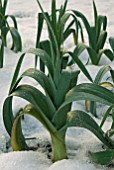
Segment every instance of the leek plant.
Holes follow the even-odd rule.
[[[47,12],[45,12],[45,14],[48,20],[49,23],[50,21],[51,28],[52,28],[57,41],[59,50],[62,51],[66,52],[66,49],[64,49],[64,45],[67,39],[71,36],[73,37],[73,43],[75,46],[79,44],[79,37],[81,37],[81,42],[84,42],[84,38],[83,34],[82,27],[79,20],[78,20],[74,14],[68,12],[67,10],[67,6],[68,0],[66,0],[64,4],[62,5],[61,5],[60,9],[57,9],[56,5],[54,1],[52,1],[51,10],[51,14],[50,14]],[[44,21],[45,19],[43,14],[42,13],[38,13],[38,26],[36,44],[36,48],[38,48],[45,49],[48,53],[50,56],[50,43],[48,38],[44,40],[41,40],[42,30],[43,32]],[[44,70],[44,66],[41,60],[40,61],[40,68],[43,72]],[[47,31],[49,32],[49,36],[52,36],[51,31],[48,25],[47,26]],[[37,65],[37,61],[38,57],[36,55],[35,62],[35,68]],[[55,45],[53,41],[53,46],[55,49]],[[65,57],[65,60],[67,60],[67,57]],[[53,39],[53,37],[50,38]],[[46,34],[46,29],[45,32]]]
[[[12,15],[6,15],[6,12],[8,0],[0,0],[0,42],[1,40],[0,47],[0,68],[4,67],[3,66],[4,52],[4,46],[7,46],[7,36],[8,32],[10,32],[12,39],[12,45],[11,49],[17,51],[15,52],[21,51],[22,47],[22,44],[20,35],[18,31],[17,24],[15,17]],[[12,27],[11,28],[8,22],[8,18],[11,18],[14,26]]]
[[[72,102],[80,100],[86,100],[88,99],[92,101],[100,102],[110,105],[114,104],[114,94],[109,90],[99,86],[96,84],[84,84],[76,85],[79,71],[75,70],[71,70],[67,65],[67,60],[65,60],[66,54],[61,50],[59,42],[54,29],[51,24],[48,15],[44,11],[39,1],[40,0],[36,0],[42,12],[42,14],[48,26],[49,40],[49,52],[46,47],[46,49],[36,48],[38,49],[30,49],[25,53],[22,54],[18,62],[12,81],[10,88],[8,97],[5,99],[3,107],[3,118],[5,127],[7,131],[11,138],[12,147],[14,151],[21,150],[29,150],[29,147],[26,143],[26,139],[22,132],[21,119],[24,114],[28,114],[34,117],[39,121],[40,121],[50,134],[52,147],[52,162],[67,158],[67,153],[66,148],[65,139],[67,128],[75,126],[76,127],[81,127],[85,128],[89,130],[94,134],[110,149],[114,149],[114,143],[97,124],[93,119],[93,118],[86,113],[82,111],[76,110],[71,111]],[[28,69],[19,77],[19,71],[23,60],[27,53],[32,54],[39,57],[47,69],[47,72],[33,68]],[[16,116],[14,116],[12,107],[13,103],[14,97],[18,97],[26,100],[28,103],[23,110],[23,111]],[[42,87],[43,91],[39,88],[37,86],[35,87],[29,84],[22,84],[21,81],[25,77],[29,77],[35,80]],[[52,0],[53,10],[52,18],[55,18],[56,10],[56,1]],[[68,52],[74,60],[75,58],[74,53]],[[61,31],[62,38],[64,31]],[[67,0],[65,2],[66,5]]]
[[[114,54],[108,49],[104,49],[104,46],[106,42],[107,36],[107,29],[106,31],[107,25],[107,18],[106,16],[98,15],[97,9],[94,0],[93,3],[94,19],[94,26],[91,26],[89,22],[84,14],[78,11],[74,10],[71,11],[76,15],[74,16],[76,16],[81,19],[85,27],[88,37],[88,39],[89,45],[84,44],[80,44],[81,52],[85,50],[86,49],[88,53],[92,64],[97,65],[98,65],[103,53],[108,57],[108,59],[112,61],[114,58]]]

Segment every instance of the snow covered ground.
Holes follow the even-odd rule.
[[[21,152],[15,152],[9,151],[9,153],[2,153],[7,152],[5,146],[6,141],[8,137],[3,124],[2,117],[2,110],[3,102],[7,95],[13,73],[17,62],[21,53],[16,54],[8,49],[6,47],[5,51],[5,55],[4,68],[0,70],[0,170],[4,169],[5,170],[64,170],[62,169],[69,170],[107,170],[112,168],[95,165],[89,160],[88,155],[88,150],[92,151],[96,151],[101,149],[102,143],[92,134],[85,129],[75,128],[68,129],[66,140],[67,147],[67,151],[69,159],[60,161],[52,164],[51,160],[47,158],[47,152],[48,152],[46,147],[50,142],[49,134],[45,130],[40,123],[31,118],[27,116],[23,123],[23,127],[25,135],[29,137],[36,137],[37,139],[34,143],[35,145],[39,145],[37,151]],[[20,32],[22,36],[23,44],[23,51],[25,51],[31,47],[35,47],[36,34],[37,30],[37,12],[39,12],[39,9],[35,0],[24,1],[22,0],[9,0],[7,12],[16,16],[18,23]],[[108,26],[109,36],[114,36],[113,28],[114,26],[114,9],[113,11],[114,1],[112,0],[107,0],[109,1],[103,0],[95,0],[99,13],[103,15],[107,15],[108,19]],[[83,0],[83,4],[80,0],[69,0],[69,8],[77,9],[81,11],[86,14],[88,18],[92,24],[93,16],[92,5],[92,1],[88,0]],[[34,66],[34,57],[26,57],[23,64],[21,72],[27,68]],[[92,76],[96,75],[100,67],[101,66],[95,66],[89,65],[87,67]],[[42,0],[42,4],[46,10],[50,10],[50,3],[45,0]],[[15,107],[15,111],[18,111],[19,108],[23,106],[24,101],[18,100]],[[82,102],[78,102],[73,105],[73,109],[74,108],[84,109],[84,106]],[[83,74],[80,74],[79,79],[79,83],[86,82],[88,81]],[[105,108],[103,105],[98,111],[101,115],[104,114]],[[110,128],[110,119],[106,124],[105,129]],[[114,61],[108,64],[114,69]],[[58,4],[60,4],[62,0],[57,0]],[[96,119],[97,122],[100,123],[100,119]],[[83,56],[87,55],[83,52]]]

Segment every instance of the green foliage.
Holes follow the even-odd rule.
[[[91,160],[98,164],[104,165],[108,165],[111,164],[114,158],[114,149],[104,148],[106,149],[98,152],[94,152],[96,153],[89,152],[89,157],[90,155]],[[111,128],[107,130],[106,135],[108,137],[111,139],[114,134],[114,110],[113,112],[114,105],[113,105],[109,107],[106,112],[101,122],[100,127],[101,128],[102,128],[107,118],[110,114],[111,112],[112,118],[112,123],[110,127]]]
[[[97,9],[94,0],[93,2],[94,19],[94,26],[91,26],[89,22],[83,13],[79,12],[80,11],[72,10],[72,11],[76,17],[77,17],[81,19],[84,25],[88,35],[88,39],[89,45],[81,44],[81,45],[83,48],[83,50],[86,49],[88,53],[92,64],[97,65],[98,65],[99,62],[103,53],[112,61],[114,58],[114,54],[111,50],[107,49],[104,49],[104,47],[107,37],[107,30],[106,32],[107,24],[107,17],[105,16],[98,15]],[[109,40],[112,48],[113,45],[111,37]]]
[[[82,43],[84,40],[83,33],[81,24],[80,23],[76,17],[71,13],[70,14],[67,10],[67,6],[68,0],[65,1],[63,5],[61,5],[60,9],[57,9],[56,4],[56,0],[52,1],[51,10],[51,14],[50,14],[47,12],[44,13],[42,8],[39,3],[42,13],[38,13],[38,26],[36,44],[36,48],[41,48],[48,52],[48,54],[52,53],[52,57],[53,57],[53,55],[57,54],[57,50],[58,49],[60,52],[64,52],[64,43],[68,38],[68,37],[72,35],[73,37],[74,46],[78,44],[79,34],[80,32]],[[49,39],[43,41],[42,39],[41,41],[41,36],[43,29],[44,22],[45,18],[47,21],[45,22],[48,22],[47,27],[47,28]],[[44,66],[42,62],[40,60],[40,68],[43,72],[44,70]],[[37,66],[37,62],[38,58],[37,55],[35,61],[35,66]],[[54,63],[55,61],[55,59],[53,58],[52,59]],[[53,52],[53,48],[55,48],[55,49]],[[48,44],[51,44],[51,47],[50,45]],[[50,46],[50,50],[49,47],[49,45]],[[56,37],[56,42],[55,40]],[[57,47],[57,49],[56,48],[54,47]]]
[[[0,48],[0,68],[4,67],[3,66],[4,50],[4,46],[7,46],[7,35],[9,31],[12,38],[12,45],[11,49],[17,51],[15,52],[21,51],[22,47],[22,44],[20,34],[18,32],[17,23],[15,17],[12,15],[8,15],[4,14],[6,13],[6,11],[8,0],[0,0],[0,39],[1,43]],[[10,27],[8,23],[8,18],[12,18],[11,19],[13,23],[14,27]]]
[[[42,12],[39,16],[41,23],[38,34],[37,39],[38,47],[41,46],[44,48],[29,49],[26,53],[22,54],[17,64],[10,88],[8,97],[5,99],[3,107],[3,119],[5,127],[8,133],[11,137],[11,141],[13,150],[28,150],[29,148],[26,143],[26,140],[22,132],[21,121],[22,116],[26,114],[30,115],[34,117],[39,121],[40,121],[50,134],[52,146],[52,159],[54,162],[63,159],[67,158],[65,139],[67,128],[72,127],[72,126],[85,128],[89,130],[94,134],[110,149],[114,149],[114,143],[110,138],[97,124],[92,117],[88,115],[85,112],[77,110],[71,111],[72,102],[82,100],[89,100],[97,102],[101,102],[110,106],[114,103],[114,94],[109,90],[104,88],[97,85],[97,83],[89,84],[90,83],[76,85],[79,71],[75,70],[71,70],[68,66],[68,57],[65,55],[68,54],[75,60],[77,60],[75,54],[69,51],[65,53],[61,48],[62,42],[63,44],[65,34],[64,29],[64,25],[71,14],[65,12],[67,1],[61,7],[57,23],[56,6],[56,1],[52,0],[52,13],[51,18],[48,13],[45,13],[39,1],[37,0],[39,6]],[[30,68],[21,75],[19,73],[21,66],[23,60],[27,53],[39,57],[43,64],[43,71],[40,67],[40,70]],[[29,103],[25,107],[22,112],[15,116],[14,117],[13,108],[12,109],[14,97],[18,97],[24,99]],[[43,42],[40,41],[40,37],[43,23],[44,18],[48,28],[48,33],[49,39]],[[36,87],[29,84],[22,84],[21,81],[24,77],[28,77],[33,79],[37,82]],[[89,76],[86,70],[86,76],[88,76],[90,80],[93,80]],[[37,86],[37,85],[41,85],[43,92]],[[76,48],[75,51],[79,56],[80,50],[76,52]],[[82,63],[79,68],[83,68]],[[44,69],[46,67],[47,71],[46,73]],[[100,81],[100,77],[96,82]],[[84,68],[82,72],[85,72]],[[58,33],[57,30],[59,30],[59,35]],[[46,46],[44,45],[46,42]]]

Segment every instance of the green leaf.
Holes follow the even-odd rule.
[[[9,30],[9,28],[7,27],[2,27],[1,30],[1,36],[4,46],[7,46],[7,39],[6,41],[7,34]]]
[[[55,132],[56,130],[53,126],[53,124],[52,126],[50,121],[49,120],[47,125],[47,121],[46,123],[45,119],[42,118],[40,111],[36,109],[33,105],[29,104],[27,105],[26,105],[23,111],[23,115],[26,114],[27,114],[34,117],[35,118],[39,121],[41,122],[39,123],[42,123],[45,128],[49,131],[53,130],[52,131],[54,130]],[[51,129],[49,128],[51,125],[52,128]]]
[[[30,77],[36,80],[42,87],[46,93],[47,94],[53,99],[53,96],[57,96],[54,94],[56,93],[56,89],[51,82],[47,76],[42,72],[38,70],[31,68],[28,69],[22,74],[20,78],[25,77],[25,76]]]
[[[106,112],[105,115],[104,115],[100,125],[100,127],[101,129],[104,124],[106,120],[110,113],[110,112],[114,107],[114,105],[113,105],[109,107]]]
[[[17,151],[28,150],[29,148],[26,143],[25,140],[25,139],[22,132],[21,123],[21,117],[22,115],[19,116],[18,115],[13,124],[11,136],[11,142],[13,151]]]
[[[63,35],[63,43],[72,33],[74,35],[75,34],[75,30],[73,29],[69,29],[65,31]]]
[[[70,13],[66,13],[64,14],[63,14],[60,20],[59,27],[58,36],[58,40],[59,46],[61,46],[63,42],[64,38],[64,33],[63,35],[65,25],[71,14]]]
[[[54,112],[55,114],[55,109],[53,104],[50,99],[43,94],[37,89],[29,85],[24,85],[17,87],[13,93],[9,96],[6,99],[3,106],[3,118],[5,126],[10,136],[11,134],[11,132],[14,121],[14,118],[12,108],[12,97],[15,96],[22,98],[26,100],[34,106],[40,115],[39,115],[45,123],[47,127],[49,127],[50,130],[53,130],[54,127],[53,126],[50,122],[51,118],[52,119]]]
[[[98,53],[101,48],[102,50],[106,41],[107,36],[107,32],[106,31],[102,31],[100,34],[99,39],[98,37],[97,48]]]
[[[107,165],[111,163],[113,158],[114,158],[114,151],[112,150],[108,150],[106,151],[102,151],[94,153],[90,152],[89,151],[89,155],[92,161],[98,164],[105,165]]]
[[[68,127],[66,128],[71,127],[80,127],[88,129],[90,131],[102,141],[106,146],[110,148],[114,148],[114,145],[112,140],[107,136],[105,134],[100,128],[91,116],[90,116],[86,113],[82,111],[76,110],[72,111],[70,111],[67,115],[67,119],[66,123],[65,128]],[[64,130],[64,127],[63,128]]]
[[[39,44],[39,48],[42,49],[47,52],[50,57],[51,57],[51,53],[50,44],[49,40],[43,40],[45,41],[41,41]],[[40,61],[40,70],[44,72],[45,72],[45,66],[42,60],[40,59],[39,63]],[[38,57],[38,56],[37,55],[37,57]]]
[[[32,104],[36,107],[36,109],[40,110],[40,113],[41,111],[43,115],[49,119],[51,119],[55,110],[54,109],[53,104],[49,102],[49,99],[42,93],[37,89],[35,87],[28,85],[22,85],[18,87],[15,90],[10,96],[15,96],[20,97],[26,100]]]
[[[85,26],[87,33],[88,33],[89,41],[93,49],[96,49],[96,39],[95,34],[94,34],[88,21],[84,15],[80,12],[75,10],[72,10],[72,11],[77,17],[81,18]]]
[[[93,1],[93,6],[94,14],[94,18],[95,24],[94,24],[96,28],[97,24],[97,21],[98,17],[97,10],[94,0]]]
[[[4,46],[3,41],[0,48],[0,68],[4,67],[3,66],[3,62],[4,54]]]
[[[78,20],[78,23],[80,30],[82,43],[84,43],[85,42],[84,37],[83,28],[80,22]]]
[[[80,45],[78,45],[75,49],[73,53],[69,52],[70,56],[71,56],[78,66],[87,78],[92,82],[93,81],[89,73],[84,65],[79,58],[79,56],[81,53],[82,52],[85,50],[86,46],[82,44]]]
[[[46,15],[39,1],[40,0],[37,0],[37,2],[41,10],[43,15],[50,30],[53,38],[54,43],[57,56],[57,58],[60,57],[59,49],[57,41],[56,36],[54,32],[48,17]]]
[[[6,15],[5,17],[6,19],[10,18],[13,22],[14,26],[14,28],[18,30],[16,18],[12,15]]]
[[[111,67],[107,65],[105,66],[103,66],[99,71],[97,74],[97,76],[95,78],[94,83],[97,84],[101,83],[101,81],[103,77],[107,72],[111,70]]]
[[[63,8],[63,13],[65,13],[67,7],[68,1],[69,0],[65,0],[65,2]]]
[[[94,49],[90,47],[87,47],[87,50],[92,63],[92,64],[97,65],[99,61],[98,55]]]
[[[32,116],[38,120],[43,124],[45,128],[51,132],[54,132],[52,133],[56,132],[56,130],[51,124],[49,121],[48,124],[46,123],[44,119],[42,119],[42,117],[39,111],[37,110],[36,109],[34,106],[29,104],[30,105],[28,105],[24,108],[23,113],[18,116],[17,116],[15,120],[12,128],[12,132],[11,137],[12,147],[14,151],[23,150],[28,150],[29,148],[26,143],[25,140],[25,139],[22,132],[21,123],[21,117],[25,114],[31,115]],[[52,128],[51,130],[49,127],[52,126]]]
[[[2,12],[2,13],[4,16],[6,11],[8,0],[4,0]]]
[[[11,93],[14,87],[18,77],[20,69],[21,69],[21,67],[25,54],[24,52],[19,59],[19,60],[15,69],[15,70],[12,80],[10,87],[9,94]]]
[[[107,82],[105,82],[101,83],[101,81],[103,77],[107,72],[112,70],[110,66],[106,65],[107,66],[104,66],[100,69],[95,78],[94,83],[99,85],[103,87],[113,87],[113,85],[111,83]],[[94,116],[98,116],[96,114],[96,102],[91,101],[90,104],[90,111]]]
[[[57,34],[56,30],[57,32],[56,25],[56,19],[57,21],[56,14],[56,0],[52,0],[52,10],[51,8],[52,14],[51,13],[52,19],[52,24],[55,35]]]
[[[5,99],[3,106],[3,119],[5,127],[9,135],[11,136],[11,132],[14,121],[14,117],[12,111],[12,97],[9,97]]]
[[[95,84],[85,83],[81,84],[80,84],[70,90],[66,95],[66,99],[62,106],[60,107],[63,107],[68,104],[74,101],[84,100],[89,99],[89,100],[98,102],[103,103],[110,106],[110,105],[114,104],[114,93],[113,93],[109,90],[103,87],[99,86]]]
[[[40,57],[40,58],[47,67],[49,72],[52,76],[53,78],[53,68],[52,61],[47,52],[41,49],[37,49],[31,48],[26,52],[28,53],[36,55]]]
[[[53,99],[55,99],[55,104],[57,108],[61,105],[64,100],[65,96],[65,95],[68,91],[68,90],[72,88],[71,85],[73,79],[74,81],[73,86],[74,88],[77,79],[78,73],[79,75],[79,71],[63,71],[61,74],[61,76],[59,80],[59,84],[57,86],[57,90],[55,96],[57,96]]]
[[[107,17],[105,16],[100,16],[102,15],[98,16],[97,22],[96,33],[97,41],[98,41],[100,34],[102,31],[106,31],[107,23]]]
[[[42,13],[38,13],[38,19],[37,32],[36,44],[36,48],[39,48],[39,46],[41,35],[43,28],[43,26],[44,18]],[[37,63],[38,55],[37,57],[36,55],[35,60],[35,69],[37,65]]]
[[[21,38],[17,30],[18,29],[16,29],[12,27],[10,27],[10,30],[14,44],[15,48],[16,48],[16,52],[23,50],[22,49],[22,45]]]
[[[56,112],[54,118],[53,117],[54,122],[60,119],[62,120],[66,120],[65,119],[67,113],[63,110],[66,110],[67,105],[69,108],[69,104],[70,104],[75,101],[85,100],[89,100],[99,102],[107,105],[111,105],[114,104],[114,94],[110,91],[107,89],[94,84],[84,83],[79,85],[78,85],[70,90],[69,91],[66,95],[65,101],[62,104]],[[59,122],[61,126],[61,121],[59,121]],[[62,119],[60,118],[63,117]]]
[[[107,56],[110,61],[113,61],[114,59],[114,53],[112,53],[112,51],[108,49],[103,49],[105,50],[102,50],[100,55],[104,54],[103,53]]]

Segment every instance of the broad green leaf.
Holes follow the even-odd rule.
[[[99,55],[102,55],[104,53],[110,61],[113,61],[114,59],[114,53],[112,53],[112,51],[108,49],[105,49],[100,52],[101,54]]]
[[[95,78],[94,83],[99,85],[103,87],[114,87],[111,83],[107,82],[102,82],[101,84],[101,81],[103,77],[106,73],[107,72],[111,70],[111,67],[109,66],[105,66],[101,68],[97,74]],[[90,104],[90,112],[95,116],[97,116],[96,111],[96,102],[91,101]]]
[[[96,52],[93,48],[89,47],[87,47],[87,50],[92,63],[92,64],[97,65],[98,64],[99,60],[98,56]]]
[[[52,121],[48,121],[48,125],[46,121],[44,121],[46,120],[42,118],[41,114],[33,105],[29,104],[27,105],[26,105],[23,111],[23,114],[27,114],[32,116],[42,123],[43,125],[47,130],[53,132],[51,131],[55,132],[56,130],[53,126],[51,122]],[[52,128],[49,128],[50,127]]]
[[[30,68],[24,72],[21,76],[21,78],[26,76],[29,77],[30,77],[36,80],[42,87],[46,93],[47,94],[53,99],[53,96],[57,96],[54,94],[56,93],[56,89],[51,82],[47,76],[42,72],[33,68]]]
[[[37,0],[37,2],[41,10],[43,15],[50,30],[53,37],[54,42],[55,46],[55,50],[56,50],[57,57],[60,57],[59,49],[58,44],[56,39],[56,35],[55,35],[52,27],[49,20],[44,11],[41,5],[39,0]]]
[[[59,110],[56,111],[53,117],[52,122],[56,127],[57,130],[59,130],[63,127],[65,126],[67,117],[67,113],[71,110],[72,103],[71,103],[67,105],[58,111]],[[64,130],[67,129],[66,126]]]
[[[16,47],[16,52],[23,50],[22,49],[22,45],[21,38],[17,30],[18,29],[16,29],[12,27],[10,27],[10,31],[12,36],[12,39],[14,43],[15,49]]]
[[[75,30],[73,29],[69,29],[65,31],[63,35],[63,42],[72,34],[73,34],[74,42],[76,42],[76,37]],[[75,33],[75,37],[74,39],[74,35]]]
[[[94,84],[85,83],[83,84],[78,85],[70,90],[69,91],[66,95],[65,101],[63,103],[60,107],[56,112],[53,120],[56,121],[60,119],[61,119],[61,115],[63,117],[62,120],[65,120],[66,114],[68,113],[64,112],[64,111],[66,107],[70,104],[75,101],[85,100],[89,100],[97,102],[103,103],[107,105],[111,105],[114,104],[114,94],[110,91],[107,89]]]
[[[51,53],[50,44],[49,40],[43,40],[45,41],[41,41],[39,44],[39,48],[42,49],[47,52],[50,57],[51,57]],[[39,63],[40,61],[40,70],[43,72],[45,72],[45,66],[42,60],[40,59]],[[38,57],[38,56],[37,55],[37,57]]]
[[[68,104],[74,101],[83,100],[89,99],[89,100],[98,102],[103,103],[110,106],[110,105],[114,104],[114,93],[107,89],[103,87],[99,86],[95,84],[85,83],[81,84],[80,84],[70,90],[66,95],[66,99],[62,106],[60,107],[63,107]]]
[[[92,161],[98,164],[105,165],[107,165],[111,163],[113,158],[114,158],[114,151],[112,150],[105,150],[107,151],[102,151],[94,153],[90,152],[89,151],[89,155]]]
[[[111,67],[107,65],[105,66],[103,66],[99,71],[97,74],[97,76],[95,78],[94,83],[97,84],[101,83],[101,81],[103,77],[107,72],[111,70]]]
[[[26,100],[34,106],[40,115],[39,115],[45,123],[50,129],[50,130],[54,129],[51,127],[53,127],[50,123],[49,119],[52,119],[54,112],[55,114],[55,109],[53,104],[49,98],[44,95],[37,89],[29,85],[23,85],[18,87],[17,87],[13,93],[9,96],[6,99],[3,106],[3,118],[5,126],[9,134],[10,135],[11,135],[11,131],[14,121],[13,123],[14,119],[12,108],[12,97],[15,96],[22,98]]]
[[[14,117],[12,111],[12,97],[9,97],[5,99],[3,106],[3,119],[5,127],[9,135],[11,136],[11,132],[14,121]]]
[[[91,116],[90,116],[86,113],[82,111],[76,110],[72,111],[70,111],[67,115],[67,119],[65,127],[80,127],[88,129],[90,131],[102,141],[106,146],[110,148],[114,148],[114,144],[112,140],[107,136],[105,134],[100,128]],[[63,128],[64,130],[64,127]]]
[[[85,44],[78,44],[74,50],[74,53],[78,58],[80,55],[87,47]]]
[[[97,44],[97,51],[99,52],[100,49],[103,49],[104,45],[106,41],[107,36],[107,32],[106,31],[102,31],[99,36]]]
[[[32,104],[36,107],[36,109],[40,110],[41,113],[42,111],[42,115],[47,119],[51,119],[55,111],[55,109],[53,105],[46,96],[37,89],[35,87],[28,85],[22,85],[18,87],[15,90],[10,96],[16,96],[22,98],[26,100]]]
[[[105,16],[100,16],[102,15],[98,16],[98,18],[96,30],[97,42],[98,40],[98,39],[100,35],[100,34],[102,31],[106,31],[107,23],[107,17]]]
[[[83,44],[79,45],[78,45],[74,51],[73,53],[69,52],[70,55],[76,63],[81,70],[88,79],[92,82],[93,81],[89,73],[84,65],[79,58],[80,53],[83,51],[84,51],[85,47],[86,49],[85,45],[81,45]]]
[[[39,57],[47,67],[50,74],[53,76],[53,67],[51,59],[46,51],[45,51],[41,49],[34,49],[32,48],[28,50],[27,53],[33,54],[39,56]]]
[[[55,99],[55,103],[57,108],[59,107],[64,100],[65,96],[65,95],[68,91],[68,90],[72,88],[71,84],[73,79],[74,81],[75,79],[75,83],[73,85],[74,88],[77,78],[77,77],[79,73],[79,71],[63,71],[61,74],[61,76],[59,80],[59,84],[57,86],[57,90],[55,96],[56,96]]]
[[[51,52],[50,45],[50,41],[48,40],[43,40],[45,41],[41,41],[39,44],[39,48],[42,49],[47,52],[50,57],[51,57]],[[42,71],[42,70],[41,69],[41,71]]]
[[[72,11],[77,17],[81,18],[85,26],[87,33],[88,33],[89,41],[93,49],[96,49],[96,39],[95,34],[94,34],[88,21],[84,15],[80,12],[75,10],[72,10]]]

